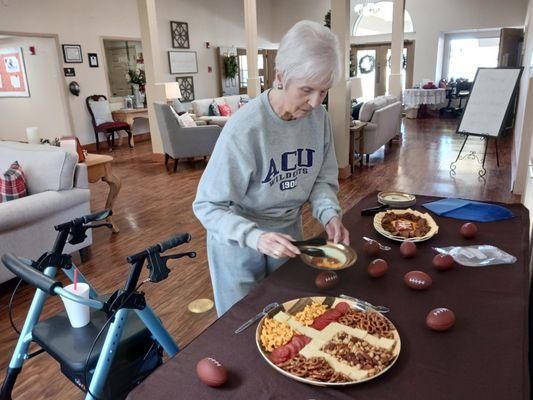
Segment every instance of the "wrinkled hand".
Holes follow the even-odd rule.
[[[328,239],[333,241],[335,243],[341,242],[347,245],[351,244],[350,243],[348,230],[344,227],[340,218],[341,217],[335,216],[326,224],[325,228],[328,235]]]
[[[296,240],[287,234],[272,232],[264,232],[259,238],[257,246],[258,251],[273,258],[278,259],[286,257],[295,257],[300,254],[299,249],[290,242]]]

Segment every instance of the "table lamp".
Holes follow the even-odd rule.
[[[351,78],[350,79],[350,98],[352,99],[356,99],[361,98],[363,94],[361,78],[357,77],[353,77]]]
[[[178,100],[181,98],[181,93],[180,88],[178,82],[168,82],[160,84],[165,86],[165,91],[167,102],[171,102],[172,106],[178,115],[186,112],[186,110],[182,103]]]

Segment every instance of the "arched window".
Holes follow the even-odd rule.
[[[393,1],[388,1],[370,2],[366,0],[354,7],[357,18],[352,31],[352,36],[368,36],[386,34],[392,34],[393,5]],[[405,9],[404,22],[404,32],[414,32],[412,20],[409,12]]]

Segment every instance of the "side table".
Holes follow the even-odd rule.
[[[91,184],[101,180],[105,182],[109,185],[109,191],[105,206],[106,209],[113,209],[114,204],[121,187],[121,180],[112,173],[112,165],[113,157],[106,155],[88,153],[85,161],[88,172],[88,180]],[[116,224],[112,222],[112,216],[107,218],[107,222],[112,224],[112,230],[114,233],[118,233],[119,229]]]
[[[364,135],[364,129],[367,124],[366,122],[358,121],[354,121],[355,123],[350,126],[350,154],[349,161],[351,169],[351,173],[354,173],[355,165],[358,161],[361,168],[363,164]],[[356,152],[356,141],[358,141],[358,148]]]
[[[140,108],[136,109],[134,108],[132,109],[121,109],[112,111],[112,116],[115,121],[124,122],[128,123],[130,125],[130,129],[133,129],[133,123],[135,118],[148,118],[148,108]],[[134,145],[133,135],[132,136],[129,144],[133,149]],[[119,138],[119,146],[122,142],[122,135]]]

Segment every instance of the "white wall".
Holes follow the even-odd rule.
[[[89,1],[77,0],[19,0],[3,2],[0,8],[0,31],[35,33],[50,33],[59,35],[60,44],[81,44],[83,56],[83,64],[66,64],[61,66],[61,72],[63,67],[74,67],[77,76],[73,78],[64,78],[69,82],[73,79],[80,84],[81,92],[79,98],[69,94],[68,102],[72,112],[75,133],[83,144],[94,142],[94,135],[85,103],[85,97],[95,93],[108,95],[108,91],[103,63],[103,50],[101,40],[101,36],[133,38],[140,38],[140,33],[137,9],[136,3],[130,0],[93,0]],[[92,68],[88,66],[87,56],[89,52],[98,54],[100,68]],[[46,109],[40,112],[46,113]]]
[[[155,76],[161,76],[164,82],[174,81],[179,76],[193,76],[195,95],[196,99],[218,96],[218,78],[217,46],[225,46],[246,47],[246,40],[244,26],[244,6],[243,0],[224,0],[216,3],[211,0],[194,0],[188,1],[166,0],[157,0],[156,7],[162,64],[162,70]],[[170,25],[170,20],[187,22],[189,30],[190,50],[197,52],[198,68],[198,74],[189,74],[171,75],[169,70],[168,55],[169,50],[182,51],[178,49],[173,49],[171,44]],[[257,0],[258,28],[258,48],[273,48],[274,44],[270,40],[272,28],[271,19],[271,9],[269,1]],[[210,49],[205,48],[205,41],[210,43]],[[208,66],[212,66],[212,72],[208,73]]]
[[[71,135],[70,124],[64,96],[63,78],[60,73],[56,42],[54,38],[18,37],[9,37],[0,40],[0,48],[22,48],[28,84],[31,97],[9,98],[0,98],[0,140],[26,141],[26,127],[38,126],[41,138],[52,138]],[[35,46],[36,55],[30,55],[29,46]]]

